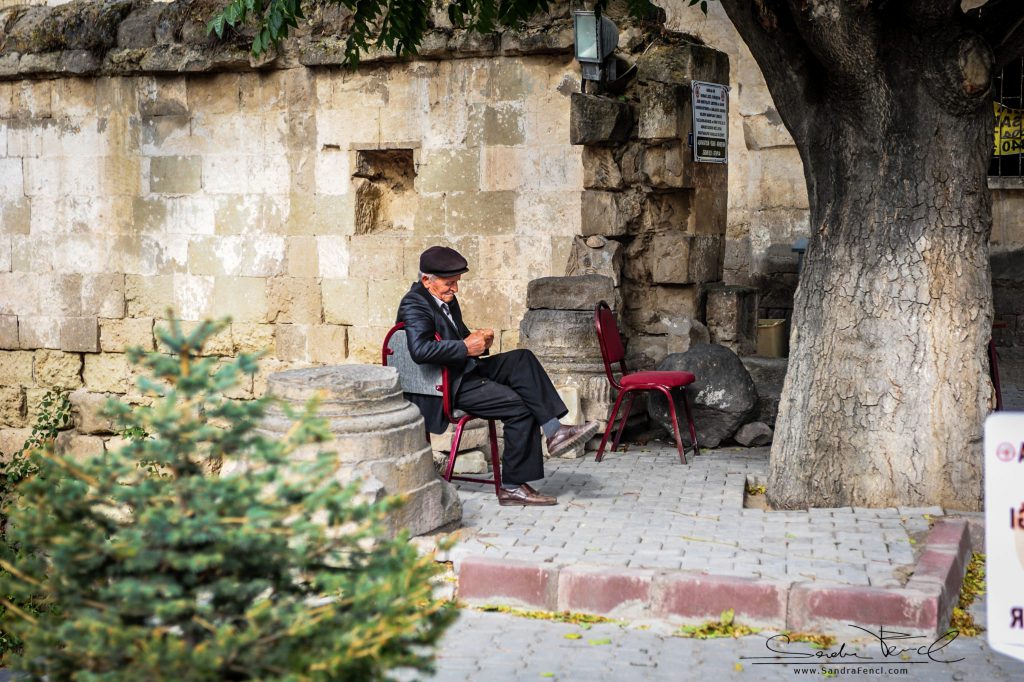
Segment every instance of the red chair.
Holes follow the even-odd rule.
[[[606,301],[599,301],[595,308],[594,318],[600,348],[608,380],[618,393],[601,443],[596,456],[596,461],[601,462],[608,438],[614,426],[617,413],[624,397],[630,395],[621,419],[621,423],[613,443],[612,452],[617,449],[637,392],[658,391],[666,396],[681,464],[687,464],[684,447],[681,439],[675,407],[671,392],[675,388],[682,388],[682,396],[695,456],[699,454],[697,436],[685,387],[693,383],[696,377],[691,373],[680,371],[644,371],[629,373],[624,360],[625,352],[614,315]],[[617,382],[611,365],[617,361],[620,367],[621,377]]]
[[[404,323],[398,323],[386,334],[382,347],[382,365],[397,368],[403,392],[442,397],[444,416],[455,426],[450,452],[443,475],[446,481],[455,480],[494,484],[496,495],[501,487],[500,456],[497,440],[496,426],[493,419],[487,420],[489,433],[493,478],[485,478],[453,475],[455,462],[458,456],[458,449],[466,423],[478,417],[453,408],[449,389],[448,368],[437,365],[421,365],[415,362],[409,354]],[[430,443],[430,432],[426,430],[426,440]],[[440,336],[435,334],[436,340],[441,340]]]

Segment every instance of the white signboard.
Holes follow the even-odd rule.
[[[1024,660],[1024,413],[998,412],[989,416],[985,425],[984,453],[985,461],[985,501],[987,605],[987,627],[989,644],[994,650],[1020,660]]]
[[[693,138],[694,160],[698,162],[727,163],[728,125],[728,86],[698,81],[691,81],[693,124]]]

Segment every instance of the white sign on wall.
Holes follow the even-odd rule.
[[[719,84],[696,81],[691,81],[693,123],[693,140],[694,160],[698,162],[727,163],[728,127],[728,86]]]
[[[987,606],[987,627],[989,644],[994,650],[1020,660],[1024,660],[1024,412],[997,412],[989,416],[985,424],[984,454],[985,460],[985,502]]]

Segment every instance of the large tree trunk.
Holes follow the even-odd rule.
[[[809,192],[812,234],[794,304],[790,357],[771,456],[767,497],[776,507],[934,505],[962,509],[980,509],[982,494],[981,427],[993,400],[986,351],[992,319],[988,248],[992,212],[986,178],[993,117],[986,97],[993,54],[987,43],[961,25],[951,6],[929,0],[908,14],[883,16],[869,3],[816,0],[722,0],[757,59],[803,158]]]

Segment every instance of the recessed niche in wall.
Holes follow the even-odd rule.
[[[413,149],[357,150],[353,183],[355,191],[355,234],[368,234],[413,229],[417,198],[414,188],[415,169]]]

